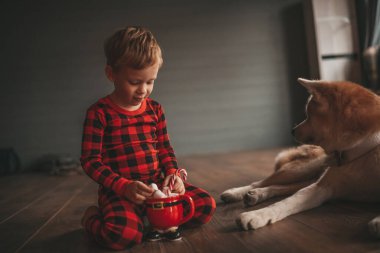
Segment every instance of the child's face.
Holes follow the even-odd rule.
[[[159,68],[159,64],[156,64],[149,67],[142,69],[135,69],[128,67],[122,67],[117,71],[113,71],[110,66],[106,66],[106,73],[108,78],[113,82],[115,87],[114,94],[122,104],[125,108],[135,108],[140,106],[143,100],[147,98],[151,93],[153,89],[155,78],[156,80]]]

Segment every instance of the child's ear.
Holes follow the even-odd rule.
[[[105,69],[105,73],[108,79],[112,82],[114,82],[115,78],[114,77],[114,73],[112,67],[110,65],[106,65]]]

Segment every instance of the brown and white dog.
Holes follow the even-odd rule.
[[[246,205],[253,205],[275,196],[292,195],[280,201],[261,209],[241,213],[236,220],[237,224],[245,230],[256,229],[283,219],[290,215],[298,213],[318,206],[328,200],[335,199],[343,199],[357,201],[367,201],[371,202],[380,201],[380,97],[359,85],[348,82],[311,81],[299,78],[298,82],[304,86],[310,94],[306,107],[306,119],[292,130],[297,141],[305,144],[298,147],[281,152],[277,157],[275,163],[275,172],[267,178],[249,185],[224,191],[221,195],[221,199],[226,202],[244,200]],[[369,222],[369,230],[376,236],[380,237],[380,215]]]

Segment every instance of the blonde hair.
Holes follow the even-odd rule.
[[[117,71],[120,67],[125,66],[137,69],[142,69],[153,65],[157,63],[161,66],[163,62],[161,50],[159,45],[152,33],[147,29],[143,27],[133,26],[129,26],[118,30],[107,39],[104,44],[104,50],[107,61],[107,65],[111,66],[113,70]]]

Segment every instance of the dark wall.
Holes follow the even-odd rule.
[[[104,59],[102,46],[104,39],[116,29],[128,25],[143,25],[151,29],[161,45],[164,55],[164,65],[160,73],[152,96],[163,104],[166,110],[169,130],[174,148],[179,155],[198,153],[221,152],[288,145],[292,143],[290,132],[294,119],[300,114],[294,102],[300,100],[303,104],[305,95],[296,85],[296,76],[307,76],[306,54],[301,0],[232,0],[228,1],[214,0],[150,0],[128,1],[124,0],[102,1],[25,1],[4,2],[1,7],[0,81],[1,85],[0,110],[2,117],[0,128],[0,147],[14,147],[26,167],[35,159],[47,153],[70,154],[79,157],[82,125],[86,108],[100,98],[111,92],[112,86],[103,75]]]

